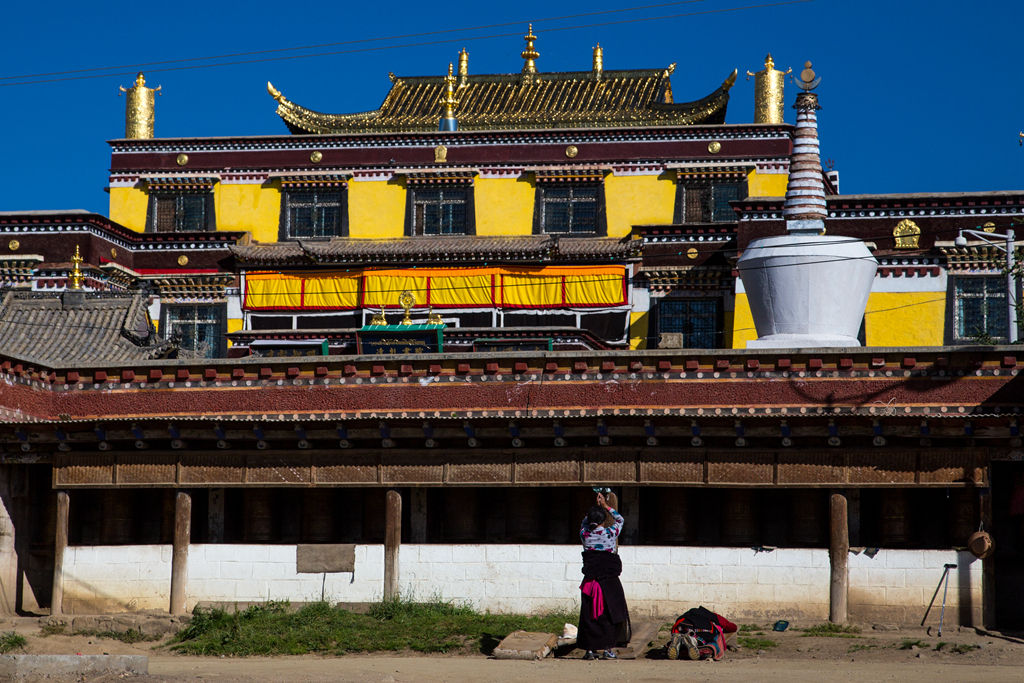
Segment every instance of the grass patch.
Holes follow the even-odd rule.
[[[903,639],[897,649],[904,650],[909,650],[914,648],[923,649],[927,647],[927,644],[920,640],[915,640]]]
[[[747,649],[758,650],[767,650],[778,646],[778,642],[767,638],[747,637],[738,637],[737,640],[740,646]]]
[[[764,635],[765,631],[771,627],[749,624],[740,624],[737,631],[741,634],[752,635]]]
[[[5,654],[17,649],[23,649],[27,642],[25,637],[12,631],[0,634],[0,654]]]
[[[132,629],[125,631],[101,631],[89,630],[75,631],[73,635],[77,635],[105,639],[116,640],[130,644],[141,642],[151,642],[160,640],[161,636],[143,634],[140,630]]]
[[[840,637],[853,638],[857,637],[861,630],[858,626],[836,624],[827,622],[803,629],[803,636],[810,637]]]
[[[851,645],[848,649],[847,653],[852,653],[874,649],[880,648],[878,644],[868,643],[859,643]]]
[[[936,651],[941,651],[944,647],[950,644],[944,641],[940,641],[932,648]]]
[[[421,652],[479,651],[489,654],[502,639],[516,629],[561,633],[565,622],[576,623],[576,613],[558,612],[541,616],[482,614],[467,606],[441,600],[419,603],[398,599],[375,604],[366,615],[352,613],[325,603],[308,604],[296,611],[289,611],[287,603],[271,603],[251,607],[242,612],[231,614],[215,609],[195,609],[191,623],[172,639],[171,649],[182,653],[200,655],[269,655],[314,653],[339,654],[350,652],[396,651],[410,650]]]
[[[971,644],[956,644],[951,647],[949,651],[956,654],[964,654],[968,652],[972,651],[976,649],[980,649],[981,645]]]
[[[66,629],[66,625],[61,623],[45,623],[40,628],[40,634],[43,636],[63,635]]]

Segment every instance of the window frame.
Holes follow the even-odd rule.
[[[674,224],[697,223],[729,223],[738,221],[736,215],[727,202],[745,199],[748,195],[747,181],[740,179],[725,180],[681,177],[677,182],[673,216]],[[734,189],[735,198],[726,198],[724,207],[719,207],[718,194],[727,188]],[[694,215],[694,207],[687,204],[695,194],[700,205],[699,215]]]
[[[216,231],[216,220],[212,189],[205,189],[201,191],[185,191],[153,190],[149,192],[146,221],[146,233],[211,232]],[[201,198],[202,204],[201,228],[197,230],[184,229],[180,227],[185,217],[184,207],[178,205],[188,198]],[[175,203],[172,229],[161,229],[160,220],[161,207],[171,201]]]
[[[305,240],[329,240],[335,237],[348,237],[348,218],[347,187],[343,186],[303,187],[281,187],[281,208],[278,241]],[[312,206],[314,214],[318,208],[328,208],[333,205],[325,199],[332,197],[336,198],[337,222],[333,233],[302,235],[292,235],[293,217],[293,210],[301,208],[295,198],[301,195],[312,195],[314,199]],[[325,201],[317,202],[318,197],[323,197]]]
[[[439,183],[424,186],[416,185],[408,185],[406,194],[405,236],[442,236],[475,235],[475,213],[474,188],[472,183]],[[423,199],[424,195],[435,192],[442,193],[437,203],[441,206],[463,203],[464,217],[463,230],[454,232],[424,232],[424,226],[420,225],[417,219],[417,207],[427,205],[427,201]],[[443,192],[465,192],[465,198],[463,202],[451,201],[446,201],[443,197]]]
[[[216,318],[204,322],[213,322],[216,326],[214,332],[218,343],[213,350],[214,355],[205,357],[214,359],[226,357],[227,345],[226,341],[227,323],[227,304],[223,302],[199,302],[191,303],[175,302],[162,304],[160,308],[160,335],[166,339],[170,339],[171,334],[178,319],[172,320],[172,313],[185,309],[211,308]],[[194,325],[199,322],[203,322],[193,314],[193,318],[184,322],[190,322]],[[196,349],[188,347],[183,344],[181,348],[196,352]]]
[[[725,328],[724,323],[725,303],[722,296],[669,296],[657,300],[653,340],[654,347],[656,347],[663,333],[676,331],[665,330],[666,308],[669,304],[683,304],[706,303],[713,305],[714,309],[708,319],[712,320],[712,329],[710,333],[712,340],[712,346],[695,345],[689,342],[687,333],[680,332],[683,336],[683,348],[692,349],[713,349],[724,348],[725,342]]]
[[[977,274],[954,275],[950,278],[950,302],[949,325],[950,333],[948,337],[953,345],[979,344],[978,337],[986,335],[995,343],[1007,343],[1008,321],[1006,276],[993,273],[979,273]],[[982,300],[984,329],[972,334],[966,331],[961,335],[960,331],[963,324],[964,312],[961,302],[970,299]],[[1001,327],[998,334],[991,334],[988,329],[989,301],[995,301],[1000,311]],[[975,293],[971,292],[960,294],[959,285],[969,280],[982,281],[983,291]],[[998,291],[990,293],[984,286],[989,283],[997,283]]]
[[[603,237],[607,235],[606,201],[604,183],[600,181],[587,181],[550,183],[538,182],[536,189],[534,217],[534,233],[538,234],[565,237]],[[551,198],[550,193],[555,190],[568,189],[571,194],[574,190],[583,188],[595,190],[594,205],[594,229],[590,231],[576,231],[572,229],[570,220],[570,228],[565,231],[550,231],[548,224],[548,203],[563,203],[561,200]],[[565,202],[572,213],[573,197],[569,197]]]

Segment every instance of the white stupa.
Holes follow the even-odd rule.
[[[787,235],[754,240],[746,248],[736,264],[751,308],[758,338],[747,343],[748,348],[860,347],[857,337],[878,263],[862,240],[824,234],[827,213],[817,133],[816,112],[819,108],[817,95],[811,91],[820,83],[808,61],[798,83],[803,90],[796,99],[797,119],[784,210]]]

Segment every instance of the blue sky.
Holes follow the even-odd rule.
[[[160,71],[161,66],[143,67],[150,85],[163,86],[157,102],[156,133],[158,137],[281,134],[287,131],[264,87],[267,79],[302,106],[333,113],[376,109],[389,88],[388,71],[409,75],[442,74],[464,45],[469,51],[471,73],[518,72],[526,22],[534,20],[540,71],[589,70],[593,44],[605,47],[605,69],[662,67],[678,62],[672,85],[677,102],[700,98],[718,86],[733,68],[741,70],[726,117],[729,123],[749,122],[753,115],[753,87],[743,72],[759,70],[769,50],[779,66],[799,68],[809,58],[821,77],[819,121],[823,158],[835,160],[844,193],[955,191],[1024,189],[1024,150],[1016,141],[1024,125],[1024,81],[1018,44],[1024,24],[1024,2],[824,0],[687,16],[667,16],[765,4],[759,0],[707,0],[651,6],[642,10],[556,20],[547,18],[640,6],[642,1],[555,3],[532,1],[475,5],[424,3],[297,3],[254,1],[243,3],[9,3],[0,50],[0,113],[6,157],[0,167],[0,210],[50,210],[80,208],[107,213],[108,140],[123,135],[124,99],[118,97],[118,85],[130,85],[136,67],[115,68],[100,78],[20,85],[14,76],[183,59],[455,29],[513,22],[510,26],[306,50],[305,54],[382,47],[387,49],[209,68]],[[787,82],[787,120],[792,121],[795,87]],[[279,52],[221,61],[238,61],[304,53]]]

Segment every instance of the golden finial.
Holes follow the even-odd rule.
[[[820,84],[821,78],[816,75],[812,68],[812,61],[806,61],[803,69],[800,74],[799,79],[796,83],[801,89],[808,92],[813,90]]]
[[[459,52],[458,71],[459,81],[460,87],[464,87],[467,85],[468,75],[468,51],[464,48]]]
[[[453,74],[453,64],[449,62],[447,75],[444,80],[446,87],[445,93],[441,100],[444,110],[443,118],[448,119],[455,119],[455,107],[459,104],[459,100],[455,96],[457,81]]]
[[[127,94],[126,101],[125,138],[136,139],[148,139],[154,137],[155,112],[155,94],[161,90],[162,85],[154,89],[147,87],[143,72],[138,72],[134,85],[127,89],[119,85],[120,91]]]
[[[433,311],[431,306],[428,310],[427,323],[434,325],[443,325],[445,324],[440,314]]]
[[[75,290],[80,290],[82,287],[83,275],[80,266],[83,261],[83,259],[80,254],[80,249],[78,245],[76,245],[75,252],[71,259],[73,266],[70,278],[70,289]]]
[[[279,103],[282,103],[286,101],[286,99],[281,92],[274,87],[269,80],[267,83],[267,92],[271,95],[273,99]]]
[[[385,312],[383,308],[381,308],[380,312],[374,314],[371,320],[370,325],[375,326],[387,325],[388,324],[385,316]]]
[[[599,43],[593,48],[593,72],[595,80],[601,80],[603,73],[603,50]]]
[[[398,302],[404,309],[404,316],[399,325],[412,325],[413,323],[411,319],[411,308],[415,305],[416,301],[415,295],[410,290],[405,290],[399,295]]]
[[[747,79],[755,77],[755,95],[754,102],[755,108],[754,123],[784,123],[784,77],[792,72],[791,68],[785,72],[775,69],[773,59],[770,53],[765,58],[764,69],[756,73],[747,71]]]
[[[537,73],[535,60],[539,58],[539,54],[534,47],[534,42],[539,38],[532,33],[532,22],[528,28],[528,32],[524,39],[527,43],[526,48],[520,55],[525,61],[522,71],[524,76],[523,81],[527,83],[532,82],[533,78]]]
[[[1024,131],[1023,131],[1019,133],[1019,144],[1024,147]]]

